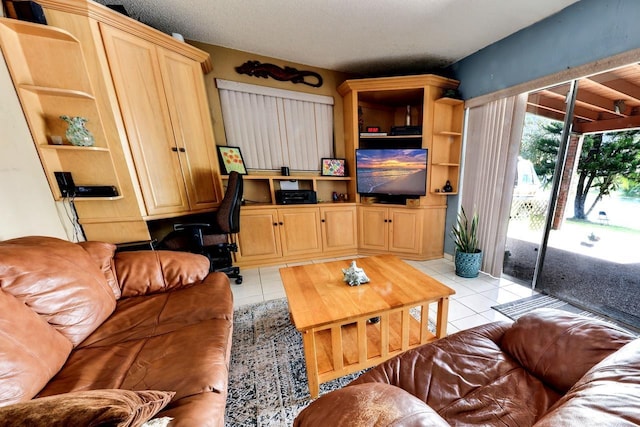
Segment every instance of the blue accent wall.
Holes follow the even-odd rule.
[[[505,38],[457,62],[450,67],[453,77],[461,82],[459,88],[464,99],[468,99],[503,89],[562,71],[577,66],[586,64],[634,49],[640,48],[640,0],[582,0],[543,20]],[[448,196],[444,252],[453,255],[455,248],[449,231],[455,222],[457,212],[458,196]]]
[[[454,78],[460,81],[460,90],[464,98],[468,99],[526,82],[577,66],[586,64],[640,47],[640,0],[582,0],[543,20],[505,38],[453,64],[451,68]]]

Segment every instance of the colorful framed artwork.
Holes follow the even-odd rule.
[[[239,147],[223,146],[217,146],[219,157],[221,169],[221,173],[228,175],[230,172],[235,171],[243,175],[247,174],[246,168],[244,164],[243,158]]]
[[[329,158],[321,158],[321,176],[333,176],[342,177],[346,176],[346,166],[345,159]]]

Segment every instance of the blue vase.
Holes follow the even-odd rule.
[[[456,250],[454,264],[455,262],[455,271],[456,275],[466,278],[473,278],[478,276],[481,267],[482,261],[482,251],[480,250],[474,253],[467,253]]]

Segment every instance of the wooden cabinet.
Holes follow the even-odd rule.
[[[307,260],[340,255],[352,255],[357,249],[356,209],[354,204],[342,204],[338,206],[285,206],[276,208],[264,207],[241,207],[240,232],[238,236],[239,251],[237,256],[239,265],[263,265],[284,262]]]
[[[100,27],[113,80],[122,112],[148,215],[177,214],[215,207],[219,200],[214,167],[217,163],[214,150],[215,144],[209,118],[200,64],[148,41],[102,23]]]
[[[287,257],[316,254],[322,252],[322,241],[321,232],[320,213],[318,208],[303,208],[283,208],[278,210],[278,214],[280,234],[282,245],[283,255]]]
[[[70,172],[76,185],[116,186],[118,195],[113,197],[77,197],[74,202],[75,209],[87,239],[117,242],[149,239],[149,233],[142,218],[141,207],[136,196],[136,181],[131,179],[131,170],[125,160],[116,127],[117,112],[103,97],[103,85],[91,78],[90,67],[78,38],[62,29],[20,21],[0,18],[0,43],[23,109],[35,146],[55,200],[63,200],[54,172]],[[87,147],[73,146],[65,138],[66,123],[61,119],[60,115],[79,116],[87,119],[86,127],[94,137],[95,145]]]
[[[422,250],[423,224],[423,209],[397,207],[359,206],[359,245],[360,249],[374,253],[391,252],[399,254],[420,254]]]
[[[322,242],[324,251],[335,251],[344,250],[354,252],[357,248],[357,218],[356,209],[352,206],[343,206],[338,205],[334,206],[320,206],[320,212],[322,227]]]
[[[264,208],[258,209],[241,209],[240,224],[240,232],[238,236],[238,242],[239,250],[237,256],[239,262],[246,263],[254,263],[267,260],[280,259],[282,256],[282,250],[278,225],[278,213],[277,209]]]
[[[96,2],[85,0],[41,0],[48,26],[0,18],[0,42],[15,85],[54,199],[63,200],[53,172],[71,172],[76,185],[97,185],[116,186],[118,197],[77,197],[73,202],[80,223],[87,239],[119,243],[151,239],[145,220],[213,210],[223,198],[203,74],[211,70],[210,57],[207,53],[116,12]],[[59,115],[80,116],[88,118],[87,127],[96,138],[94,147],[72,147],[64,138],[66,126]]]
[[[370,254],[390,252],[414,259],[427,259],[443,257],[444,232],[447,200],[445,195],[458,193],[464,101],[442,97],[446,90],[458,88],[458,81],[433,75],[407,76],[348,80],[339,86],[338,91],[343,97],[345,136],[345,149],[347,165],[354,175],[348,186],[348,192],[356,195],[354,199],[359,205],[358,223],[359,235],[359,253]],[[419,198],[403,197],[386,198],[357,195],[357,175],[354,153],[361,148],[421,148],[428,149],[426,183],[427,193]],[[442,189],[448,180],[454,191],[444,193]],[[365,132],[371,127],[379,128],[378,135]]]

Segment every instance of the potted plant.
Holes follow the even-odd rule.
[[[456,248],[455,255],[455,274],[461,277],[470,278],[478,276],[482,261],[482,252],[478,247],[478,215],[475,211],[470,221],[462,207],[458,216],[456,225],[453,227],[452,234]]]

